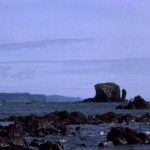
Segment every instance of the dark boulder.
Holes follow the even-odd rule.
[[[142,97],[138,95],[138,96],[135,97],[133,103],[131,100],[126,106],[120,105],[115,108],[117,109],[149,109],[150,107],[148,103],[148,102],[145,101]]]
[[[135,97],[133,103],[136,109],[149,109],[150,107],[148,103],[148,102],[145,101],[142,97],[138,95],[138,96]]]
[[[73,124],[81,124],[86,123],[87,119],[85,115],[81,112],[72,112],[71,115],[70,123]]]
[[[120,105],[116,106],[116,109],[124,109],[124,106],[123,105]]]
[[[60,134],[60,130],[58,128],[52,127],[50,128],[41,128],[34,131],[36,132],[32,132],[31,136],[42,137],[44,137],[48,135],[59,135]]]
[[[143,115],[135,120],[138,122],[150,122],[150,113],[145,113],[147,114]]]
[[[130,101],[127,106],[124,107],[124,109],[135,109],[135,106],[132,101]]]
[[[83,102],[96,102],[96,99],[94,98],[86,98],[88,99],[84,99]]]
[[[61,112],[56,112],[52,113],[53,119],[55,123],[58,122],[56,123],[71,124],[80,124],[85,123],[87,119],[85,115],[83,113],[79,112],[71,112],[71,113],[67,111],[63,111]]]
[[[78,125],[75,129],[76,131],[80,131],[81,129],[80,125],[79,127]]]
[[[59,133],[64,136],[67,135],[73,135],[71,131],[70,130],[67,125],[58,125],[57,128],[59,129]]]
[[[117,145],[117,144],[121,144],[120,140],[124,142],[122,143],[133,144],[148,144],[146,143],[150,142],[150,137],[144,133],[140,133],[133,129],[132,129],[125,127],[113,127],[109,133],[108,132],[107,139],[109,141],[113,141],[113,143]],[[119,142],[118,140],[119,138]]]
[[[15,149],[16,147],[16,150],[19,150],[20,147],[20,150],[23,149],[28,149],[28,144],[26,140],[22,137],[13,137],[9,136],[11,137],[0,137],[0,149]]]
[[[22,137],[10,137],[8,138],[7,139],[9,144],[14,145],[23,146],[21,147],[28,148],[28,144],[26,140]]]
[[[122,117],[122,115],[121,114],[117,114],[113,112],[110,112],[106,113],[102,115],[96,115],[95,118],[100,120],[106,123],[112,123],[110,122],[117,123],[118,123],[118,119],[119,121]]]
[[[127,115],[123,115],[121,118],[120,120],[119,118],[119,123],[128,123],[136,121],[137,117],[133,115],[129,114],[125,114]]]
[[[41,150],[63,150],[64,149],[63,144],[58,141],[59,142],[55,141],[57,142],[53,142],[46,140],[40,140],[34,139],[30,144],[30,146],[37,147]]]
[[[33,149],[27,148],[25,148],[21,146],[15,145],[10,145],[12,146],[4,147],[0,148],[0,150],[31,150]]]
[[[10,144],[8,142],[4,137],[0,137],[0,149],[5,148],[10,146]]]
[[[87,147],[85,143],[81,143],[83,144],[80,144],[81,147]]]
[[[91,115],[93,116],[87,116],[87,123],[90,124],[98,125],[99,124],[105,123],[106,122],[102,121],[100,117],[102,115],[95,115],[97,116]]]
[[[127,144],[127,141],[123,138],[116,138],[113,140],[113,144],[116,145],[123,145]]]
[[[24,134],[23,129],[22,123],[18,122],[13,123],[15,124],[11,124],[8,126],[2,128],[4,129],[0,130],[0,136],[3,137],[9,137],[9,136],[13,137],[17,137],[18,136],[19,137],[23,135]]]

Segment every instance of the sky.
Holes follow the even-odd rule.
[[[124,88],[127,90],[127,95],[129,99],[137,95],[140,95],[150,101],[149,89],[150,87],[150,16],[150,0],[113,0],[109,1],[103,0],[32,0],[0,0],[0,84],[0,92],[22,92],[39,93],[51,95],[57,94],[59,95],[72,96],[84,98],[95,96],[94,85],[98,83],[107,82],[114,82],[120,85],[121,89]]]

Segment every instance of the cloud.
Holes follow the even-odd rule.
[[[36,78],[36,77],[49,78],[49,75],[70,75],[68,76],[77,75],[83,75],[87,74],[88,75],[109,74],[114,74],[125,75],[129,74],[134,75],[150,75],[150,59],[148,58],[136,58],[132,59],[128,59],[100,60],[61,60],[57,61],[45,60],[32,60],[14,61],[10,61],[0,62],[1,66],[6,65],[11,66],[11,71],[8,72],[7,67],[0,67],[1,71],[0,72],[2,77],[9,77],[13,79],[22,80],[28,80]]]
[[[9,72],[11,69],[11,67],[9,66],[0,66],[0,77],[8,77],[9,76]]]
[[[5,66],[1,65],[0,68],[0,79],[5,79],[3,78],[8,79],[13,79],[22,80],[35,79],[36,77],[36,70],[34,68],[30,69],[32,68],[21,69],[23,68],[18,68],[16,65],[14,66],[10,64],[9,66]]]
[[[53,40],[48,40],[32,41],[18,43],[14,43],[0,44],[0,51],[9,50],[15,50],[27,48],[35,48],[51,45],[55,45],[70,44],[82,42],[89,42],[93,40],[91,39],[51,39]]]
[[[36,77],[35,72],[36,74],[36,71],[31,69],[25,69],[27,70],[23,70],[19,72],[17,72],[11,75],[11,77],[17,79],[18,80],[22,80],[35,79]]]
[[[20,61],[0,61],[0,64],[32,64],[45,63],[51,63],[64,62],[62,61],[57,61],[43,60],[24,60]]]

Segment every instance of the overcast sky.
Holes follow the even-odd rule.
[[[93,85],[99,82],[117,82],[122,88],[126,88],[128,92],[128,99],[138,94],[150,100],[149,90],[150,88],[150,17],[150,0],[113,0],[109,1],[103,0],[0,0],[0,92],[25,92],[49,94],[57,94],[69,96],[91,97],[95,95],[95,94]]]

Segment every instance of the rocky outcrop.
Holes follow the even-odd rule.
[[[138,96],[135,97],[133,103],[131,100],[126,106],[120,105],[115,108],[117,109],[149,109],[150,107],[148,103],[148,102],[145,101],[142,97],[138,95]]]
[[[120,86],[114,83],[109,83],[109,82],[107,83],[100,83],[95,85],[95,88],[96,94],[94,98],[89,98],[84,100],[84,102],[123,102],[127,100],[125,98],[127,93],[125,89],[122,90],[122,99],[120,96]]]
[[[28,150],[28,148],[29,150],[28,145],[26,141],[23,137],[8,136],[6,137],[0,137],[0,149],[3,150],[3,149],[5,150],[9,149],[7,150]]]
[[[95,85],[95,89],[96,93],[95,98],[97,101],[107,101],[111,100],[116,101],[114,100],[120,99],[120,89],[119,85],[118,85],[114,83],[100,83]]]
[[[99,146],[110,146],[109,142],[110,143],[114,145],[118,145],[133,144],[150,144],[150,136],[144,133],[138,132],[137,130],[125,127],[113,127],[109,133],[108,133],[107,137],[107,141],[103,142],[100,143]]]
[[[78,126],[74,129],[69,127],[69,125],[86,124],[91,124],[98,125],[96,124],[115,123],[122,123],[145,122],[150,122],[150,114],[148,113],[140,117],[129,114],[117,114],[113,112],[109,112],[104,114],[99,114],[91,116],[87,116],[80,112],[56,111],[58,112],[53,112],[46,115],[42,116],[31,115],[23,117],[12,117],[4,119],[3,121],[14,121],[14,124],[11,124],[7,126],[0,126],[0,149],[9,150],[17,150],[30,149],[29,145],[25,139],[27,139],[24,137],[44,137],[48,135],[49,136],[75,136],[83,129],[79,126]],[[45,147],[49,149],[52,149],[52,147],[56,148],[59,150],[63,149],[63,145],[59,142],[42,140],[36,140],[35,138],[35,140],[31,142],[30,146],[37,147],[40,149],[44,149]],[[119,143],[129,143],[127,139],[122,138],[122,139],[117,138],[115,139],[114,140],[110,138],[112,134],[110,134],[108,140],[112,140],[114,142]],[[105,146],[105,145],[109,146],[112,142],[107,142],[107,141],[100,144]],[[127,130],[119,129],[121,130],[120,132],[127,132],[126,134],[129,136]],[[82,142],[80,146],[87,146],[83,143]],[[115,132],[119,132],[116,128]],[[138,135],[139,136],[141,134],[136,134],[136,136]],[[113,133],[115,133],[114,130],[113,129]]]
[[[130,114],[118,114],[113,112],[109,112],[104,114],[99,114],[88,116],[87,116],[80,112],[73,112],[63,111],[59,112],[53,112],[41,117],[33,115],[28,116],[24,117],[12,117],[1,120],[0,121],[14,121],[15,123],[8,126],[0,126],[0,136],[24,136],[22,135],[29,136],[34,136],[59,135],[69,135],[74,134],[69,129],[67,125],[73,124],[71,125],[88,124],[93,124],[112,123],[121,123],[140,122],[150,122],[150,114],[148,113],[145,114],[140,117]]]
[[[31,141],[33,142],[30,143],[30,146],[37,147],[41,150],[63,150],[64,149],[63,144],[58,141],[54,142],[52,142],[48,140],[43,140],[45,139],[39,140],[35,139]]]

